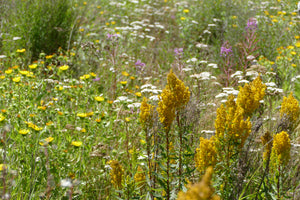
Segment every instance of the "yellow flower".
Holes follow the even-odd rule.
[[[25,135],[29,133],[29,130],[27,129],[21,129],[23,130],[19,130],[19,134]]]
[[[53,137],[49,137],[45,139],[38,143],[42,146],[47,145],[48,144],[54,140],[54,138]]]
[[[291,145],[289,136],[286,131],[282,131],[274,136],[273,143],[273,145],[271,155],[271,160],[272,166],[276,167],[281,165],[285,166],[288,162],[290,158],[290,151]]]
[[[4,164],[0,164],[0,171],[2,171],[8,167]]]
[[[263,99],[264,95],[265,95],[266,85],[262,83],[261,78],[259,75],[254,81],[249,84],[247,83],[243,86],[245,87],[239,87],[239,93],[236,100],[237,104],[243,108],[246,116],[249,116],[259,107],[260,103],[259,101]]]
[[[90,78],[90,75],[88,74],[84,74],[86,75],[80,76],[81,81],[82,80],[85,80]]]
[[[4,79],[5,77],[5,75],[1,75],[0,78],[0,79]]]
[[[146,179],[146,175],[142,168],[139,166],[138,167],[136,174],[134,175],[134,179],[136,183],[140,186],[142,186],[144,183]]]
[[[203,172],[206,168],[210,166],[214,167],[216,163],[217,159],[216,160],[217,153],[215,145],[215,141],[214,137],[212,137],[209,139],[207,139],[200,137],[200,143],[199,148],[196,149],[195,160],[196,167],[199,172]]]
[[[137,92],[134,94],[138,97],[141,97],[142,95],[142,93],[141,92]]]
[[[21,53],[23,53],[27,50],[25,49],[17,49],[16,52]]]
[[[22,77],[16,77],[12,79],[14,83],[15,81],[16,83],[20,82],[21,78]]]
[[[5,119],[5,115],[4,117],[1,113],[0,116],[0,122],[1,122]]]
[[[22,70],[18,72],[23,75],[27,75],[29,72],[25,70]]]
[[[118,161],[112,160],[107,163],[109,164],[111,168],[110,172],[111,182],[114,186],[116,189],[120,189],[122,188],[122,184],[124,180],[124,170],[120,163]]]
[[[27,66],[31,69],[36,69],[38,65],[37,64],[34,64]]]
[[[294,45],[298,48],[300,47],[300,42],[299,41]]]
[[[82,146],[82,142],[80,141],[72,141],[71,145],[76,146],[74,147],[78,147]]]
[[[298,54],[294,51],[289,52],[293,55],[297,55]]]
[[[276,19],[272,19],[272,22],[277,23],[279,21]]]
[[[53,123],[54,122],[50,121],[46,123],[46,126],[49,126],[53,124]]]
[[[111,22],[112,26],[113,25],[117,23],[114,21]]]
[[[121,81],[119,82],[123,85],[126,85],[127,83],[127,81]]]
[[[87,113],[78,113],[77,116],[81,118],[84,118],[88,116]]]
[[[272,139],[273,139],[269,131],[267,131],[261,138],[262,143],[264,147],[264,151],[263,156],[266,161],[270,156],[272,147],[272,142],[273,144]]]
[[[135,77],[131,76],[130,77],[131,80],[135,80]]]
[[[185,13],[189,13],[189,9],[184,9],[183,12]]]
[[[130,120],[129,116],[128,118],[127,116],[125,119],[126,122],[129,122]]]
[[[100,102],[104,101],[104,97],[102,96],[96,96],[95,99],[96,101]]]
[[[148,98],[144,97],[142,102],[141,104],[139,117],[141,122],[145,129],[146,126],[150,126],[152,122],[153,114],[154,110],[154,106],[151,105],[147,103],[147,99]]]
[[[237,16],[233,16],[230,18],[234,19],[237,19]]]
[[[211,181],[213,172],[213,168],[212,167],[208,167],[210,168],[207,168],[206,172],[202,178],[200,182],[192,185],[188,185],[187,191],[185,192],[180,191],[178,194],[177,200],[221,200],[221,198],[217,195],[214,194],[215,190],[212,185]]]
[[[127,77],[128,75],[129,77],[129,72],[128,74],[125,70],[124,72],[123,70],[122,75]]]
[[[101,123],[101,118],[97,118],[95,121],[99,123],[100,121]]]
[[[184,17],[179,18],[183,21],[187,18]]]
[[[47,54],[46,59],[50,59],[53,58],[53,55],[48,55]]]
[[[86,133],[86,129],[84,128],[83,127],[80,131],[80,132],[85,133]]]
[[[38,126],[30,122],[27,123],[28,127],[29,127],[37,131],[39,131],[43,129],[42,127],[38,127]]]
[[[59,69],[59,70],[64,71],[68,70],[69,68],[69,66],[67,65],[62,65],[64,66],[60,66]]]
[[[90,75],[94,77],[98,76],[94,73],[92,72],[91,72]]]
[[[6,74],[10,74],[14,71],[11,69],[9,69],[5,71]]]
[[[283,101],[281,105],[280,116],[283,117],[285,116],[290,122],[295,123],[299,118],[300,111],[299,107],[299,103],[293,96],[293,94],[292,91],[288,97],[283,97]]]

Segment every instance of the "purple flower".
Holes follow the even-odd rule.
[[[181,56],[183,53],[183,48],[175,48],[174,50],[175,56]]]
[[[251,18],[247,21],[247,25],[246,30],[256,30],[257,28],[257,20],[255,18]]]
[[[229,45],[227,41],[225,42],[224,42],[221,48],[220,56],[224,56],[225,57],[232,54],[233,50],[232,52],[232,47]]]
[[[101,79],[99,77],[95,77],[97,78],[93,79],[94,82],[99,81]]]
[[[108,33],[107,35],[107,39],[110,39],[114,37],[116,38],[120,36],[117,34],[112,34]]]
[[[134,64],[137,66],[144,67],[145,65],[145,63],[142,63],[141,60],[136,60],[138,61]]]

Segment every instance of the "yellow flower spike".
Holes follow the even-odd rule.
[[[264,147],[263,159],[264,158],[266,161],[270,156],[273,142],[272,139],[273,139],[269,131],[267,131],[261,138],[262,143]]]
[[[288,162],[290,158],[290,151],[291,145],[289,136],[286,131],[282,131],[274,136],[273,143],[273,145],[271,155],[271,166],[273,166],[276,168],[279,166],[285,166]]]
[[[200,137],[200,144],[198,148],[196,149],[195,160],[196,167],[199,172],[203,172],[206,168],[210,166],[214,167],[216,163],[217,159],[216,161],[217,151],[215,145],[215,139],[216,138],[212,137],[209,139],[207,139]]]
[[[134,175],[134,179],[136,183],[140,186],[143,185],[146,179],[146,175],[142,168],[139,166],[138,167],[136,174]]]
[[[244,86],[245,87],[240,87],[238,96],[236,101],[238,105],[239,106],[243,108],[245,113],[245,116],[251,116],[254,111],[259,107],[260,103],[259,101],[263,99],[264,95],[265,95],[266,85],[262,83],[261,78],[259,75],[254,81],[248,84],[247,82]]]
[[[153,117],[154,111],[154,106],[151,105],[146,102],[148,101],[146,97],[144,97],[140,107],[140,111],[139,118],[140,116],[140,121],[145,129],[146,127],[151,125]]]
[[[212,185],[212,181],[211,183],[213,173],[213,169],[212,167],[208,167],[205,173],[200,182],[192,185],[188,185],[187,191],[185,192],[180,191],[178,194],[177,200],[221,200],[221,198],[217,195],[214,194],[215,190]]]
[[[60,66],[59,69],[61,71],[65,71],[69,69],[69,66],[67,65],[62,65],[64,66]]]
[[[80,141],[72,141],[71,145],[77,147],[78,147],[82,146],[82,142]]]
[[[299,107],[299,103],[293,96],[293,94],[292,91],[288,97],[283,97],[283,101],[281,105],[280,115],[281,117],[286,116],[289,121],[293,123],[295,123],[299,118],[300,111]]]
[[[27,129],[21,129],[20,131],[19,129],[19,134],[24,135],[28,134],[30,131]]]
[[[111,182],[117,190],[122,188],[122,184],[124,181],[124,170],[122,166],[118,161],[112,160],[107,163],[111,166],[110,174]]]
[[[103,96],[96,96],[94,99],[99,102],[101,102],[105,100]]]

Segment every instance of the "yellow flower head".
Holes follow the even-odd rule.
[[[281,105],[280,116],[283,117],[285,116],[290,122],[295,123],[299,118],[300,111],[299,107],[299,103],[293,96],[293,94],[292,91],[288,97],[283,97],[283,101]]]
[[[37,64],[34,64],[27,66],[31,69],[36,69],[38,65]]]
[[[139,165],[136,173],[134,176],[134,179],[136,183],[140,186],[143,185],[144,181],[145,183],[146,177],[145,172],[143,170]]]
[[[266,161],[270,156],[272,147],[272,137],[269,131],[267,131],[261,138],[262,143],[264,147],[264,151],[263,156]]]
[[[210,166],[214,167],[216,163],[216,156],[217,154],[215,144],[214,137],[212,137],[209,139],[207,139],[200,137],[200,143],[199,148],[196,149],[195,160],[196,167],[199,172],[203,172],[206,168]]]
[[[27,50],[25,49],[17,49],[16,52],[21,53],[23,53]]]
[[[238,96],[237,97],[237,104],[244,109],[245,115],[248,116],[249,116],[259,107],[260,103],[259,101],[263,99],[264,95],[265,95],[266,85],[262,83],[261,78],[259,75],[254,81],[249,84],[247,82],[244,87],[240,87]]]
[[[151,105],[147,103],[147,99],[148,98],[144,97],[142,102],[141,104],[139,118],[140,116],[140,121],[144,127],[145,128],[147,126],[151,125],[153,116],[154,106]]]
[[[286,131],[282,131],[274,136],[273,143],[273,145],[271,155],[271,160],[272,166],[285,165],[287,164],[290,158],[290,151],[291,145],[289,136]]]
[[[60,66],[59,69],[59,70],[64,71],[68,70],[69,68],[69,66],[67,65],[62,65],[64,66]]]
[[[214,195],[215,190],[213,189],[211,181],[213,173],[213,168],[211,167],[208,168],[207,168],[206,172],[202,178],[202,180],[198,183],[191,185],[188,186],[188,188],[187,192],[182,192],[181,190],[178,194],[178,196],[177,200],[220,200],[220,198],[218,195]]]
[[[49,137],[40,142],[38,143],[42,146],[44,146],[48,144],[54,140],[54,138],[53,137]]]
[[[81,118],[83,118],[88,117],[87,113],[78,113],[77,116]]]
[[[6,74],[10,74],[14,71],[11,69],[9,69],[5,71]]]
[[[96,101],[100,102],[104,101],[104,97],[102,96],[96,96],[95,99]]]
[[[28,134],[29,132],[29,130],[27,129],[21,129],[23,130],[19,130],[19,134],[24,135]]]
[[[16,77],[12,79],[14,83],[15,81],[16,83],[20,82],[21,78],[22,77]]]
[[[72,141],[71,145],[77,147],[78,147],[82,146],[82,142],[80,141]]]
[[[109,164],[111,168],[110,172],[111,182],[114,186],[117,190],[118,189],[122,188],[122,184],[124,180],[124,170],[120,163],[118,161],[112,160],[107,163]]]

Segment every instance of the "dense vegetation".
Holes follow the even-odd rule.
[[[300,21],[295,0],[252,1],[244,0],[123,0],[93,0],[89,1],[73,0],[33,0],[29,1],[0,1],[0,143],[1,199],[198,199],[300,199],[300,136],[299,132],[300,68]]]

